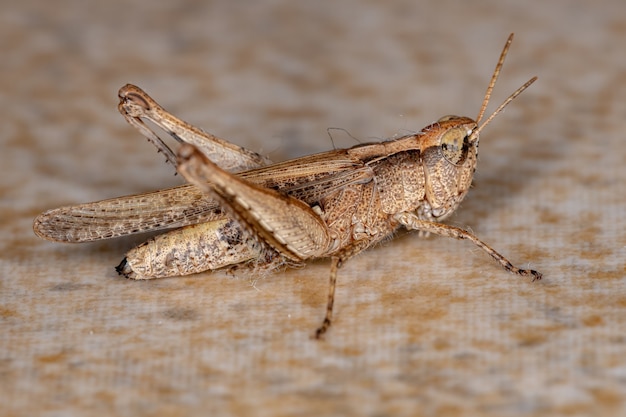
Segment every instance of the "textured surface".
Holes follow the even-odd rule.
[[[23,0],[14,5],[4,1],[0,27],[0,105],[2,110],[0,168],[0,407],[3,415],[175,415],[186,414],[279,415],[616,415],[626,410],[626,222],[624,208],[626,189],[626,60],[622,51],[626,40],[623,1],[588,2],[444,1],[340,1],[332,3],[275,1],[237,2],[60,1],[50,2]],[[493,99],[498,102],[534,74],[540,79],[482,134],[480,159],[474,188],[449,223],[466,227],[514,261],[543,271],[545,280],[532,284],[508,274],[469,243],[406,235],[363,254],[340,269],[334,325],[324,342],[309,339],[324,314],[329,262],[317,262],[304,268],[256,279],[219,273],[148,282],[119,279],[112,268],[142,236],[82,245],[58,245],[36,239],[31,230],[32,218],[44,209],[166,187],[180,182],[163,160],[116,112],[116,90],[129,81],[140,86],[171,111],[217,135],[279,160],[332,148],[326,127],[346,128],[330,132],[336,146],[351,146],[354,139],[374,140],[416,130],[447,113],[475,116],[494,64],[509,31],[517,34]]]

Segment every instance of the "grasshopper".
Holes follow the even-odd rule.
[[[543,276],[535,270],[519,268],[470,232],[442,223],[459,205],[469,190],[477,162],[479,134],[502,109],[537,79],[532,78],[513,93],[481,124],[492,92],[513,38],[510,34],[493,73],[476,120],[467,117],[445,116],[416,133],[378,143],[361,144],[347,149],[338,149],[278,163],[198,129],[165,111],[157,102],[136,86],[126,85],[119,90],[119,112],[156,147],[190,184],[148,193],[59,208],[42,213],[34,221],[34,233],[45,239],[62,242],[86,242],[163,229],[174,229],[151,239],[129,251],[116,270],[129,279],[149,279],[185,275],[228,267],[244,266],[271,271],[284,266],[300,266],[310,259],[331,258],[329,289],[325,317],[315,334],[319,339],[331,324],[338,268],[349,258],[390,237],[400,228],[471,241],[499,263],[507,271],[538,280]],[[182,144],[176,155],[145,122],[148,120]]]

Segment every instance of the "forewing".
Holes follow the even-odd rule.
[[[36,218],[34,224],[34,232],[41,237],[49,240],[75,243],[99,240],[199,223],[214,220],[222,217],[218,204],[192,185],[184,185],[173,188],[137,195],[127,196],[96,202],[58,208],[43,213]]]
[[[373,171],[361,161],[350,157],[342,149],[308,156],[284,162],[242,173],[241,176],[245,179],[299,199],[309,204],[313,204],[340,188],[356,183],[362,183],[370,181],[373,177]]]
[[[76,243],[100,240],[140,233],[180,227],[214,220],[225,217],[217,202],[192,185],[188,184],[181,186],[143,194],[120,197],[96,202],[58,208],[43,213],[35,219],[34,230],[37,235],[47,240]],[[296,198],[308,204],[312,204],[341,187],[356,183],[362,183],[371,180],[373,174],[370,168],[348,157],[342,151],[331,151],[244,172],[238,175],[249,182],[273,189]]]

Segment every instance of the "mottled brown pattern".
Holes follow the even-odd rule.
[[[234,2],[137,2],[60,0],[53,2],[23,0],[6,4],[0,16],[0,83],[2,115],[0,167],[0,415],[208,415],[585,416],[625,415],[626,321],[626,219],[624,215],[626,83],[624,1],[589,2],[555,1],[342,1],[333,3],[280,1]],[[469,228],[518,262],[546,273],[543,281],[532,285],[502,272],[468,243],[405,234],[361,254],[343,267],[337,289],[336,328],[323,344],[309,340],[327,293],[329,263],[321,261],[252,281],[243,271],[142,282],[118,278],[112,267],[123,253],[147,238],[142,236],[77,246],[46,244],[31,233],[33,217],[48,208],[181,185],[171,166],[118,117],[116,89],[129,82],[141,85],[168,104],[167,110],[277,161],[332,149],[326,127],[342,127],[364,143],[411,134],[446,112],[474,115],[502,38],[514,30],[517,37],[493,101],[497,102],[535,72],[540,80],[482,134],[475,184],[448,223]],[[347,134],[331,132],[338,149],[356,144]],[[170,320],[163,315],[168,312],[196,312],[194,320]]]
[[[479,134],[507,105],[537,79],[532,78],[514,92],[484,120],[486,109],[513,38],[511,33],[497,62],[476,119],[447,115],[413,135],[317,154],[275,164],[256,153],[207,133],[169,113],[139,87],[128,83],[120,89],[118,109],[122,116],[162,153],[183,177],[197,188],[181,187],[139,195],[49,210],[36,217],[33,228],[38,236],[52,241],[73,243],[99,240],[177,225],[179,219],[185,222],[187,212],[196,221],[204,219],[198,213],[210,216],[206,220],[152,238],[129,251],[115,270],[122,276],[140,280],[190,275],[254,261],[258,268],[270,270],[288,263],[300,265],[309,260],[331,257],[328,301],[323,323],[316,333],[317,339],[326,332],[331,323],[338,269],[351,257],[393,235],[400,225],[412,230],[472,241],[510,272],[541,280],[541,272],[517,267],[470,232],[440,223],[458,207],[470,187],[476,167]],[[165,143],[148,121],[181,143],[176,153]],[[351,198],[342,202],[344,193]]]

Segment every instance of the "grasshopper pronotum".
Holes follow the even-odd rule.
[[[467,117],[445,116],[416,133],[384,142],[358,145],[348,149],[339,149],[274,164],[260,155],[208,134],[168,113],[138,87],[127,85],[121,88],[119,109],[123,116],[158,148],[190,184],[164,190],[50,210],[35,218],[34,231],[40,237],[59,242],[85,242],[162,229],[176,229],[152,238],[128,252],[116,271],[130,279],[147,279],[185,275],[237,265],[268,269],[301,264],[310,259],[331,257],[330,284],[325,318],[316,332],[317,338],[325,333],[331,322],[337,271],[341,264],[354,255],[392,235],[399,227],[460,239],[470,240],[512,273],[539,279],[543,276],[537,271],[519,268],[468,231],[440,223],[456,209],[470,188],[477,161],[479,133],[504,107],[537,79],[532,78],[512,94],[481,124],[488,102],[512,40],[511,33],[500,56],[476,120]],[[176,155],[144,121],[148,119],[182,144]]]

